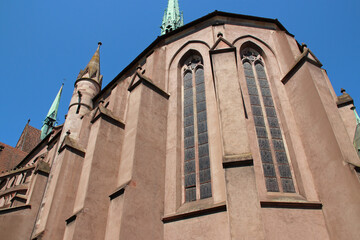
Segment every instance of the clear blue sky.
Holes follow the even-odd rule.
[[[13,146],[15,145],[28,119],[31,118],[31,125],[40,129],[49,108],[64,79],[66,79],[58,117],[59,124],[63,123],[73,89],[73,84],[80,70],[84,68],[96,49],[98,41],[102,41],[101,56],[101,72],[104,76],[103,87],[107,84],[159,35],[162,16],[168,0],[138,0],[124,1],[116,0],[88,1],[66,0],[61,1],[19,0],[1,0],[0,5],[0,62],[1,76],[0,99],[1,103],[0,132],[0,141]],[[184,12],[184,22],[188,23],[215,10],[278,19],[295,37],[299,43],[305,42],[323,64],[338,95],[342,86],[354,99],[360,110],[359,62],[360,50],[359,44],[360,34],[360,0],[335,1],[331,0],[305,0],[301,1],[281,0],[259,0],[255,1],[233,0],[179,0],[181,10]]]

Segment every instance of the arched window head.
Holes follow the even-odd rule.
[[[261,55],[255,50],[251,48],[245,48],[242,52],[242,58],[244,60],[242,61],[247,60],[250,62],[255,62],[257,60],[261,60]]]
[[[190,57],[186,58],[185,62],[184,60],[184,65],[183,67],[185,71],[188,70],[193,70],[197,67],[201,67],[203,64],[201,56],[195,55],[191,55]]]
[[[266,187],[268,192],[295,192],[295,189],[292,174],[282,135],[281,127],[280,127],[270,87],[261,55],[255,49],[247,47],[241,51],[241,55],[250,101],[255,128],[259,147]]]
[[[212,197],[210,165],[208,138],[207,123],[206,98],[203,64],[201,56],[194,54],[186,57],[182,63],[183,95],[183,114],[184,164],[184,169],[183,173],[185,202],[195,201],[201,199]]]

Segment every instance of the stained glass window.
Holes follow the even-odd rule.
[[[209,150],[207,123],[206,98],[204,76],[204,72],[201,58],[195,54],[185,61],[183,79],[183,101],[184,133],[184,175],[185,201],[188,202],[211,197],[212,195]]]
[[[247,86],[249,95],[253,118],[255,125],[257,138],[259,147],[266,187],[268,192],[295,192],[295,188],[293,182],[292,175],[282,136],[282,132],[280,127],[273,100],[271,91],[264,66],[261,56],[258,52],[250,48],[246,48],[241,53]]]

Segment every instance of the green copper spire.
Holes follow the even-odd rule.
[[[353,109],[356,119],[357,124],[360,124],[360,118],[357,112],[355,107],[353,107]]]
[[[359,158],[360,156],[360,118],[357,112],[355,107],[351,108],[353,109],[356,119],[357,124],[356,128],[353,142],[354,146],[357,151]]]
[[[180,27],[184,25],[183,22],[183,14],[182,12],[180,13],[179,5],[178,0],[168,0],[168,6],[164,13],[164,15],[161,27],[161,35],[163,35]]]
[[[63,87],[64,84],[63,83],[59,91],[50,108],[46,118],[45,119],[43,123],[43,125],[41,129],[41,140],[45,138],[52,130],[52,129],[54,126],[56,121],[60,99]]]

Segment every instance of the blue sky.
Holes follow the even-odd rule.
[[[59,1],[25,0],[16,0],[8,1],[2,0],[0,4],[0,40],[1,52],[0,57],[1,79],[0,96],[1,106],[0,129],[0,141],[14,146],[18,139],[28,119],[31,118],[31,125],[40,129],[49,108],[64,79],[65,84],[58,117],[59,124],[63,123],[73,89],[73,84],[80,70],[84,68],[96,49],[98,40],[103,42],[101,50],[101,72],[104,76],[103,87],[107,84],[159,35],[162,16],[168,0],[142,0],[120,1],[106,0],[98,1],[90,0],[86,1],[68,0]],[[358,42],[360,38],[360,1],[354,0],[335,1],[331,0],[305,0],[301,1],[281,0],[261,0],[255,1],[233,0],[179,0],[180,7],[184,14],[184,22],[188,23],[215,10],[278,19],[290,33],[294,34],[299,43],[305,42],[324,65],[335,90],[339,95],[341,86],[352,96],[360,108],[359,62],[360,48]]]

